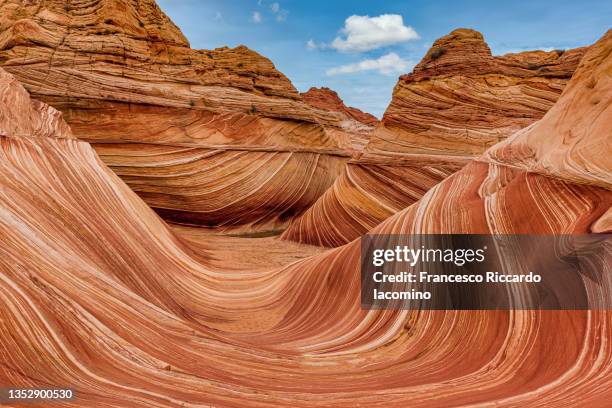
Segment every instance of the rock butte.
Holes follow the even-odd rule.
[[[306,92],[301,94],[306,103],[316,108],[329,111],[343,113],[347,118],[351,118],[366,125],[375,125],[379,122],[377,118],[356,108],[346,106],[336,92],[326,87],[318,88],[312,87]]]
[[[2,73],[0,107],[0,128],[6,135],[0,137],[0,339],[0,383],[20,387],[67,385],[74,387],[79,398],[63,406],[148,407],[192,407],[205,405],[243,407],[333,407],[539,406],[576,407],[606,406],[612,397],[612,317],[609,311],[363,311],[359,301],[359,240],[281,267],[220,271],[212,265],[219,249],[211,242],[183,239],[171,229],[97,157],[89,143],[71,138],[55,110],[28,100],[11,78]],[[416,203],[392,216],[373,230],[380,233],[578,233],[610,231],[610,171],[609,145],[612,120],[612,34],[611,30],[587,52],[564,94],[542,120],[495,146],[429,191]],[[210,249],[194,251],[193,241]],[[543,150],[542,137],[551,149]],[[233,266],[229,256],[224,265]]]
[[[183,35],[152,0],[133,1],[121,0],[67,1],[52,0],[43,2],[0,1],[0,64],[18,79],[34,97],[62,111],[75,136],[91,143],[103,160],[156,211],[167,219],[182,223],[240,228],[246,231],[267,231],[282,228],[291,218],[305,210],[332,184],[345,162],[364,145],[364,126],[343,112],[317,108],[305,103],[288,79],[267,59],[245,47],[193,50]]]
[[[335,91],[325,87],[319,88],[312,87],[306,92],[301,94],[305,102],[311,106],[320,109],[335,112],[339,112],[345,116],[344,127],[354,127],[354,133],[356,136],[352,138],[355,150],[359,152],[363,150],[369,140],[370,135],[379,121],[375,116],[352,107],[347,107]]]
[[[412,73],[401,77],[394,90],[392,100],[380,124],[373,133],[361,157],[350,161],[332,187],[301,217],[293,221],[282,237],[288,240],[332,247],[344,244],[362,235],[391,215],[415,202],[436,184],[461,168],[473,157],[483,153],[487,148],[541,118],[552,106],[571,77],[585,51],[584,48],[562,51],[532,51],[493,57],[481,34],[473,30],[458,29],[436,41]]]

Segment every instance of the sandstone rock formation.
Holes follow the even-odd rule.
[[[3,1],[0,5],[0,64],[19,79],[34,97],[62,111],[75,136],[92,143],[102,159],[159,213],[174,221],[212,226],[242,226],[246,231],[281,229],[291,218],[311,205],[332,183],[346,161],[356,150],[355,140],[362,140],[361,129],[347,123],[344,113],[314,108],[304,102],[287,78],[267,59],[243,46],[232,49],[193,50],[179,29],[166,17],[153,0],[133,1],[124,0],[66,1],[52,0],[43,2]]]
[[[2,108],[0,112],[0,136],[46,138],[44,137],[74,138],[69,127],[63,120],[60,112],[41,102],[31,100],[29,94],[13,76],[0,69],[0,101]]]
[[[318,88],[312,87],[306,92],[301,94],[305,102],[309,105],[318,109],[342,113],[346,115],[346,117],[357,121],[366,125],[375,125],[379,122],[377,118],[370,114],[353,107],[347,107],[336,92],[326,87]]]
[[[73,386],[78,397],[62,406],[150,407],[213,406],[252,407],[334,407],[537,406],[574,407],[606,406],[612,397],[612,320],[611,311],[363,311],[359,305],[359,240],[277,269],[220,273],[209,265],[217,249],[211,248],[196,259],[188,243],[174,235],[151,209],[99,160],[87,142],[66,138],[26,137],[33,128],[16,126],[10,117],[3,115],[0,127],[22,136],[0,136],[0,366],[0,383],[16,387]],[[610,231],[611,192],[609,188],[610,158],[599,151],[609,147],[612,113],[609,102],[612,94],[612,30],[588,51],[565,94],[541,121],[491,149],[426,193],[421,200],[385,221],[373,231],[383,233],[526,233],[549,234]],[[59,124],[55,112],[36,103],[9,108],[13,112],[41,112],[39,123]],[[39,131],[41,135],[63,134],[64,125]],[[0,98],[0,104],[25,101],[20,97]],[[607,263],[602,275],[609,277],[611,264]],[[545,137],[551,148],[545,151],[541,138]]]
[[[494,144],[541,118],[558,98],[585,52],[584,48],[565,51],[533,51],[493,57],[481,34],[473,30],[458,29],[436,41],[423,59],[410,74],[402,76],[395,87],[392,100],[380,124],[373,133],[361,157],[348,163],[343,173],[329,190],[301,217],[295,220],[282,237],[288,240],[333,247],[347,243],[366,232],[391,215],[415,202],[428,190]]]
[[[344,115],[346,118],[343,123],[343,127],[353,129],[354,137],[352,138],[353,142],[353,147],[357,152],[361,152],[368,142],[370,135],[374,127],[380,122],[375,116],[352,107],[347,107],[336,92],[326,87],[318,88],[312,87],[306,92],[301,94],[304,101],[309,105],[315,108],[332,112],[338,112]]]
[[[612,145],[612,130],[610,118],[612,109],[612,60],[609,55],[610,48],[604,46],[610,42],[601,41],[582,61],[573,81],[568,86],[561,100],[547,113],[546,118],[519,132],[488,150],[483,159],[492,163],[517,167],[525,171],[542,174],[550,177],[563,179],[575,183],[592,185],[612,189],[611,157]],[[604,38],[609,39],[610,33]]]
[[[473,30],[459,29],[436,41],[420,63],[416,66],[411,74],[400,77],[393,94],[393,99],[385,114],[383,121],[385,131],[379,131],[368,147],[368,154],[372,156],[386,156],[407,153],[420,153],[469,156],[476,155],[518,130],[541,118],[555,102],[583,56],[585,48],[563,51],[531,51],[494,57],[481,34]]]

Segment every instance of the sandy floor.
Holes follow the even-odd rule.
[[[325,248],[279,240],[278,236],[257,238],[233,236],[221,233],[211,229],[169,224],[173,232],[183,240],[194,253],[193,255],[208,267],[214,269],[228,271],[250,270],[271,269],[284,266],[294,262],[325,251]]]

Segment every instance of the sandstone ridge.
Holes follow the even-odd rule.
[[[436,41],[412,73],[401,76],[393,91],[392,100],[381,121],[372,134],[363,154],[346,165],[343,173],[323,196],[299,218],[294,221],[283,235],[284,239],[317,245],[332,246],[342,245],[362,235],[390,216],[416,202],[431,188],[497,143],[542,118],[560,96],[587,48],[563,51],[532,51],[493,57],[482,35],[474,30],[458,29]]]
[[[345,162],[363,148],[369,131],[353,120],[349,121],[344,113],[315,108],[304,102],[289,80],[266,58],[243,46],[210,50],[194,50],[180,31],[152,0],[74,0],[70,2],[52,0],[41,2],[0,2],[0,65],[15,76],[35,98],[59,110],[77,138],[91,143],[102,159],[154,209],[171,221],[252,232],[278,230],[311,205],[333,182]]]
[[[352,107],[347,107],[337,93],[329,88],[325,87],[318,88],[312,87],[306,92],[301,94],[305,102],[312,106],[320,109],[340,112],[346,114],[346,116],[366,125],[375,125],[379,122],[375,116]]]
[[[47,388],[51,384],[70,384],[78,398],[61,402],[65,407],[100,406],[125,408],[227,406],[238,407],[390,407],[505,406],[604,407],[612,397],[612,312],[591,307],[587,310],[363,310],[360,301],[361,243],[357,240],[303,259],[268,268],[249,268],[240,251],[224,258],[225,271],[213,267],[231,248],[219,248],[208,238],[197,248],[179,237],[99,159],[88,142],[56,136],[65,132],[64,125],[38,132],[50,137],[27,137],[27,133],[42,128],[1,116],[0,128],[19,135],[0,138],[0,315],[3,334],[0,338],[0,383],[15,388]],[[600,165],[610,168],[610,159],[596,149],[609,140],[612,111],[599,103],[584,104],[611,94],[612,31],[590,48],[557,104],[542,120],[487,151],[425,193],[421,199],[382,222],[371,231],[378,234],[583,234],[594,231],[609,232],[612,192],[601,183]],[[39,112],[38,123],[61,124],[55,113],[32,101],[7,78],[0,81],[11,88],[0,101],[0,112]],[[580,275],[574,282],[590,301],[609,293],[612,264],[603,261],[600,280]],[[512,288],[519,299],[528,293],[523,285]],[[539,138],[546,137],[550,147],[543,155]],[[517,268],[526,268],[525,258],[511,259]],[[582,129],[585,120],[596,121],[592,128]]]

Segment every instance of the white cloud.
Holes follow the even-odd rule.
[[[382,74],[387,75],[392,75],[407,72],[410,67],[414,65],[412,62],[403,59],[395,53],[388,53],[377,59],[368,59],[355,63],[332,68],[327,71],[327,75],[334,76],[332,75],[347,74],[364,71],[377,71]]]
[[[375,17],[352,15],[345,20],[345,26],[341,31],[347,38],[336,37],[332,43],[331,47],[341,52],[363,52],[403,42],[420,38],[416,31],[410,26],[405,26],[401,15],[393,14],[385,14]]]
[[[289,13],[287,10],[281,9],[278,13],[277,12],[276,19],[278,22],[282,22],[286,20]]]
[[[317,44],[315,43],[313,39],[311,39],[307,41],[306,45],[308,50],[314,50],[318,48]]]
[[[260,12],[256,11],[255,10],[252,15],[251,21],[255,23],[261,23],[262,21],[262,17]]]
[[[223,16],[221,12],[217,11],[214,18],[215,21],[223,21]]]
[[[276,15],[276,21],[281,22],[285,21],[286,20],[289,13],[287,10],[281,8],[280,4],[277,2],[275,2],[270,5],[270,9],[272,13]]]

